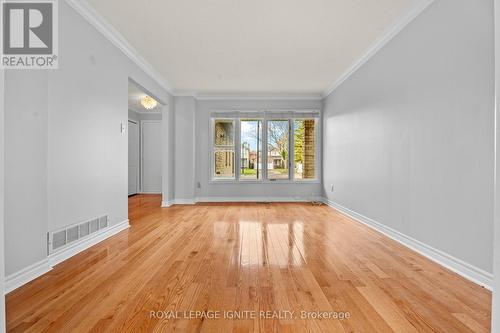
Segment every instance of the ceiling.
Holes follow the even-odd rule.
[[[195,0],[106,0],[89,0],[90,5],[110,23],[173,87],[178,92],[195,92],[199,94],[241,94],[245,95],[270,94],[321,94],[367,52],[380,37],[402,17],[406,15],[420,4],[421,0],[216,0],[209,1]]]
[[[140,102],[142,98],[148,95],[142,88],[133,82],[129,80],[128,91],[128,109],[137,112],[145,112],[149,113],[154,112],[161,112],[161,108],[160,103],[155,108],[148,110],[143,107]],[[153,98],[155,96],[149,96]]]

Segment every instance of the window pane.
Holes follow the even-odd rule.
[[[223,150],[225,149],[216,149],[214,153],[214,160],[215,168],[214,166],[215,173],[214,177],[218,179],[234,179],[235,177],[234,155],[234,150],[229,149]]]
[[[228,119],[215,119],[214,124],[214,179],[235,179],[235,156],[234,143],[235,129],[234,120]]]
[[[302,119],[294,121],[294,179],[298,180],[315,179],[316,159],[316,146],[315,119]]]
[[[289,153],[289,120],[271,120],[267,122],[268,127],[267,134],[268,145],[267,160],[268,179],[289,179],[288,165]]]
[[[217,148],[217,146],[234,146],[234,120],[222,120],[218,119],[214,121],[214,144]]]
[[[262,179],[262,120],[241,120],[241,164],[240,179],[244,180],[249,179]]]

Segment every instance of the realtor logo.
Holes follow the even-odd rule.
[[[57,49],[58,44],[57,7],[57,0],[44,0],[46,1],[34,0],[26,1],[20,0],[15,1],[11,0],[3,3],[2,10],[2,33],[1,54],[2,56],[1,67],[5,69],[52,69],[57,68],[58,64]]]

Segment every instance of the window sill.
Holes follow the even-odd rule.
[[[212,180],[207,181],[210,185],[214,185],[237,184],[260,184],[264,185],[281,184],[319,184],[322,182],[318,179],[314,180],[273,180],[275,181],[267,180]]]

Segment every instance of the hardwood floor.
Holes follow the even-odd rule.
[[[491,293],[326,206],[314,206],[305,203],[241,204],[205,204],[159,208],[160,196],[133,196],[129,201],[131,228],[58,265],[50,272],[7,295],[7,326],[11,332],[253,332],[489,332]],[[302,319],[303,311],[311,317],[322,311],[332,318]],[[205,318],[217,316],[239,315],[241,319]],[[197,315],[189,311],[206,311],[204,316]],[[293,318],[285,311],[294,311]],[[349,316],[343,319],[335,316]]]

